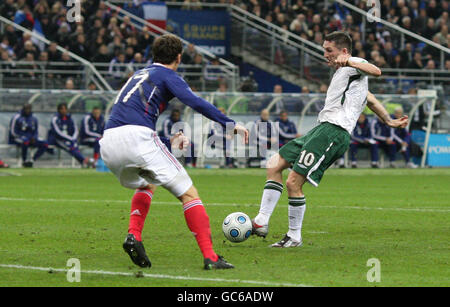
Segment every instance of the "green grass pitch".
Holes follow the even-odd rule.
[[[231,170],[193,169],[189,171],[209,214],[216,251],[237,267],[233,270],[219,271],[204,271],[202,258],[194,238],[186,226],[181,204],[161,187],[155,193],[142,238],[154,267],[147,269],[141,269],[133,265],[121,246],[127,231],[130,202],[133,191],[122,188],[112,174],[85,170],[53,169],[13,169],[0,171],[0,286],[301,286],[450,286],[449,261],[450,169],[405,170],[329,169],[318,188],[306,186],[307,208],[303,228],[304,247],[282,250],[269,248],[268,245],[280,239],[287,230],[287,194],[285,190],[271,220],[269,236],[265,239],[253,237],[242,243],[236,244],[225,241],[220,225],[227,213],[242,211],[253,217],[257,214],[262,191],[265,181],[265,171],[260,169],[235,169]],[[81,264],[81,283],[69,283],[66,278],[67,262],[68,258],[78,258]],[[366,264],[371,257],[380,260],[381,282],[367,282],[367,272],[372,268]]]

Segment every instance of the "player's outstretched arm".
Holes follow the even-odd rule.
[[[370,63],[366,63],[362,62],[361,63],[355,62],[353,62],[350,58],[347,63],[347,66],[352,67],[369,75],[371,75],[377,77],[381,76],[382,73],[380,68]]]
[[[220,123],[223,127],[227,127],[227,125],[234,125],[234,133],[242,135],[245,143],[248,143],[248,132],[246,128],[236,123],[220,111],[213,105],[202,98],[194,94],[191,89],[188,85],[181,77],[177,76],[172,76],[166,83],[169,89],[173,95],[177,97],[180,101],[194,109],[196,111],[213,121]]]
[[[354,61],[353,62],[350,54],[342,54],[337,57],[336,62],[335,64],[339,67],[351,67],[357,69],[362,72],[368,75],[372,75],[373,76],[378,77],[382,75],[381,69],[374,65],[365,61],[366,62],[360,62]]]
[[[190,141],[189,140],[183,133],[184,132],[177,132],[177,133],[170,137],[170,141],[172,149],[173,148],[177,148],[181,150],[182,150],[186,149],[189,144]]]
[[[234,133],[237,134],[241,135],[243,138],[243,142],[246,144],[248,144],[249,138],[249,133],[247,129],[243,126],[239,124],[236,124],[234,128]]]
[[[408,122],[408,116],[406,115],[398,119],[393,119],[389,114],[380,101],[370,92],[368,92],[367,101],[367,105],[369,108],[371,110],[387,125],[393,128],[404,128],[407,126]]]

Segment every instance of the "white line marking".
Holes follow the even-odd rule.
[[[296,287],[313,287],[311,286],[302,284],[286,283],[282,283],[265,281],[247,280],[234,279],[212,278],[197,277],[187,276],[179,276],[159,274],[151,274],[143,273],[141,276],[148,278],[181,280],[198,281],[216,282],[223,283],[237,283],[258,285],[265,286],[273,286]],[[25,270],[31,270],[51,272],[67,272],[67,269],[60,269],[30,266],[17,265],[9,264],[0,264],[0,268],[9,268]],[[127,276],[136,277],[136,273],[126,272],[117,272],[97,270],[81,270],[80,272],[83,274],[95,274],[100,275],[123,276]]]
[[[330,206],[314,205],[313,208],[324,209],[337,209],[360,210],[370,210],[393,211],[418,212],[425,212],[446,213],[450,212],[450,209],[440,207],[430,208],[419,208],[377,207],[343,206]],[[42,198],[35,199],[21,198],[0,197],[0,201],[19,201],[42,202],[66,202],[97,203],[101,202],[112,203],[121,203],[128,204],[131,202],[128,200],[99,200],[77,199],[64,199]],[[236,207],[242,206],[247,207],[259,207],[259,204],[250,204],[228,203],[206,203],[207,206],[213,206]],[[152,202],[156,204],[172,205],[176,205],[181,206],[180,202],[161,201],[155,200]],[[279,204],[278,206],[287,207],[288,205]]]

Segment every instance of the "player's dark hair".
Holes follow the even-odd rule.
[[[177,58],[178,55],[182,53],[183,49],[182,43],[180,39],[174,35],[170,34],[166,34],[157,38],[154,42],[152,47],[153,59],[153,63],[169,64],[173,63]]]
[[[347,48],[347,49],[350,55],[352,52],[352,40],[350,36],[347,32],[339,31],[335,31],[325,36],[325,41],[334,42],[335,42],[336,47],[340,49]]]
[[[67,110],[67,104],[65,103],[61,103],[59,104],[58,104],[57,109],[58,113],[64,106]]]

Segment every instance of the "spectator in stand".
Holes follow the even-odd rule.
[[[435,20],[432,18],[428,17],[425,29],[423,31],[423,36],[429,39],[434,37],[437,32],[436,27]]]
[[[75,84],[73,79],[72,78],[68,78],[65,83],[65,89],[68,90],[74,90],[75,88]]]
[[[144,68],[145,64],[146,64],[143,57],[141,53],[135,53],[133,58],[128,65],[129,76],[130,76],[136,71],[140,69]]]
[[[428,4],[427,15],[432,18],[435,19],[437,19],[440,15],[440,9],[437,5],[437,2],[434,0],[430,0]]]
[[[39,49],[35,46],[31,40],[27,40],[24,44],[24,48],[17,54],[17,59],[19,60],[23,60],[26,58],[27,54],[31,54],[33,55],[33,59],[35,59],[39,57]]]
[[[388,65],[391,66],[393,65],[395,56],[399,53],[397,51],[393,49],[393,46],[391,41],[387,41],[389,42],[386,42],[382,51],[382,54]]]
[[[70,154],[84,167],[92,167],[94,162],[93,159],[85,158],[81,153],[78,147],[77,139],[78,137],[78,129],[71,116],[67,110],[67,105],[64,103],[62,103],[57,106],[57,114],[52,117],[48,138],[48,143],[56,146],[64,150]]]
[[[35,116],[33,116],[31,104],[25,104],[20,112],[13,116],[10,123],[9,139],[9,143],[21,147],[22,167],[33,167],[34,162],[40,158],[46,151],[53,154],[53,150],[49,148],[48,144],[46,141],[39,139],[38,132],[39,125],[38,120]],[[33,156],[28,160],[28,148],[33,147],[37,149]]]
[[[321,83],[320,87],[319,88],[319,93],[324,94],[326,94],[328,90],[328,85],[324,83]]]
[[[444,46],[448,46],[448,33],[449,35],[448,27],[447,25],[443,25],[440,30],[435,36],[439,42],[439,44],[443,45]]]
[[[273,96],[268,96],[268,99],[260,106],[266,108],[267,108],[272,101],[273,101],[274,97],[277,97],[277,101],[275,105],[275,109],[274,111],[279,114],[283,111],[288,110],[285,106],[282,94],[283,94],[283,88],[281,84],[275,84],[273,88]],[[292,105],[288,105],[288,107],[292,107]],[[298,103],[301,105],[301,102]]]
[[[23,72],[20,74],[23,78],[28,79],[35,80],[38,76],[37,71],[38,73],[38,66],[35,62],[34,54],[30,52],[31,53],[26,53],[25,58],[21,60],[23,61],[19,68],[26,71],[27,72]]]
[[[77,71],[79,68],[79,64],[71,59],[70,55],[68,52],[64,52],[61,56],[60,63],[58,66],[59,69],[62,69],[66,71]],[[76,73],[62,73],[58,76],[63,79],[68,78],[74,78],[76,77]]]
[[[114,36],[113,40],[112,42],[108,44],[108,53],[111,55],[116,56],[119,54],[124,53],[125,49],[125,46],[120,36]]]
[[[414,57],[412,61],[408,64],[408,68],[413,69],[423,69],[424,67],[422,60],[422,56],[421,52],[418,52],[418,51],[414,53]]]
[[[76,42],[73,44],[72,45],[71,51],[84,59],[89,59],[89,50],[86,44],[86,39],[84,34],[78,34],[76,37]]]
[[[185,70],[187,74],[186,76],[186,80],[197,86],[201,85],[199,83],[203,75],[203,69],[204,67],[203,62],[203,58],[201,54],[197,53],[195,56],[194,61],[191,65],[191,67],[190,67]]]
[[[149,31],[148,27],[144,27],[142,32],[139,33],[136,39],[137,40],[137,44],[136,49],[137,51],[143,54],[145,60],[149,60],[152,58],[151,51],[151,47],[153,43],[154,38],[151,34],[150,29]],[[182,61],[184,64],[183,60]]]
[[[359,117],[355,128],[351,136],[350,152],[352,168],[357,168],[357,162],[356,155],[359,148],[367,148],[370,150],[371,160],[371,168],[378,168],[378,147],[377,142],[373,139],[370,125],[369,121],[363,112]]]
[[[267,14],[273,13],[276,5],[276,1],[272,0],[264,0],[261,4],[261,14],[264,16],[269,15]]]
[[[2,74],[3,74],[4,77],[9,77],[14,76],[14,70],[16,66],[16,64],[10,56],[8,52],[4,50],[0,49],[0,60],[3,62],[0,66],[2,70],[4,70]]]
[[[436,65],[434,61],[435,60],[429,59],[431,60],[428,60],[426,65],[424,69],[429,70],[434,70],[436,69]]]
[[[61,53],[57,48],[57,43],[55,42],[51,42],[49,46],[48,44],[47,50],[48,56],[49,61],[53,62],[58,61],[61,59]]]
[[[109,75],[114,79],[116,83],[116,87],[120,87],[120,86],[124,79],[128,77],[127,69],[127,65],[125,55],[124,53],[119,53],[115,58],[111,60],[109,67]]]
[[[5,2],[1,5],[0,6],[0,15],[10,20],[14,18],[16,10],[16,7],[14,3],[14,0],[5,0]]]
[[[48,52],[44,51],[42,51],[39,56],[39,60],[38,58],[39,63],[38,66],[40,71],[46,70],[50,70],[54,68],[54,67],[49,64],[49,58]],[[55,76],[54,73],[46,73],[42,75],[44,75],[45,79],[54,79]]]
[[[300,36],[303,33],[307,33],[308,31],[308,25],[306,22],[306,16],[303,14],[298,14],[296,18],[292,21],[289,27],[290,31],[295,33]]]
[[[68,23],[65,22],[60,25],[56,35],[56,42],[61,46],[64,48],[68,48],[71,44],[70,37],[69,39],[70,33],[70,27]]]
[[[205,66],[204,77],[204,79],[208,81],[215,82],[217,82],[217,86],[222,77],[221,74],[223,73],[220,64],[219,58],[215,57]]]
[[[94,152],[93,155],[94,162],[98,161],[100,154],[100,148],[99,141],[102,137],[105,125],[105,121],[103,116],[99,107],[93,107],[91,114],[86,115],[82,120],[80,126],[80,142],[82,145],[86,145],[92,148]]]
[[[109,56],[108,47],[104,44],[102,44],[99,49],[97,54],[92,58],[92,61],[95,63],[110,63],[112,59],[110,55]],[[105,66],[102,66],[98,68],[101,70],[105,70],[109,69]]]
[[[194,44],[188,44],[187,48],[183,51],[182,58],[181,60],[183,64],[193,64],[194,62],[194,60],[197,54],[197,52]]]
[[[6,51],[11,58],[15,58],[16,56],[14,50],[10,44],[9,40],[7,35],[4,35],[1,41],[0,46],[0,50],[2,50]]]

